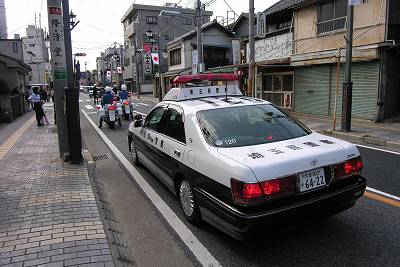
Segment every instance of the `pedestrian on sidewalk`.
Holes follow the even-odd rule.
[[[43,115],[43,109],[41,103],[41,98],[39,92],[39,87],[35,86],[31,88],[33,92],[31,95],[28,99],[29,101],[33,103],[33,107],[35,111],[37,123],[37,126],[43,126],[43,124],[41,122]]]
[[[41,122],[44,126],[44,124],[48,125],[50,124],[47,117],[44,107],[44,103],[46,102],[42,101],[41,102],[43,114]]]

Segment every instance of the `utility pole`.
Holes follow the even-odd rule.
[[[352,51],[353,45],[353,20],[354,10],[353,3],[348,2],[347,11],[347,27],[346,48],[346,52],[345,75],[345,80],[343,84],[342,103],[342,114],[341,129],[346,132],[351,131],[351,121],[352,99],[352,90],[353,84],[351,80]]]
[[[197,0],[196,12],[197,18],[197,23],[196,27],[197,33],[197,43],[198,63],[198,73],[202,73],[204,72],[204,68],[203,51],[201,28],[202,24],[202,5],[200,0]]]
[[[139,78],[140,72],[139,67],[140,63],[139,59],[141,55],[141,53],[135,49],[136,72],[136,79],[137,95],[137,99],[140,99],[140,76]]]
[[[254,29],[254,0],[249,0],[249,61],[248,78],[248,82],[247,95],[252,97],[254,89],[255,68],[254,64],[255,56],[255,50]]]
[[[79,104],[79,91],[73,71],[73,60],[72,55],[71,34],[70,24],[69,5],[69,0],[62,0],[64,29],[65,53],[66,57],[67,77],[66,97],[67,108],[68,130],[70,153],[70,159],[71,163],[81,163],[83,159],[82,154],[81,130],[80,127]]]
[[[65,110],[64,101],[65,100],[64,89],[67,85],[67,76],[66,65],[65,48],[63,28],[63,22],[61,0],[47,0],[49,33],[50,39],[51,60],[53,73],[53,80],[55,104],[56,121],[58,133],[58,139],[60,156],[65,161],[69,161],[69,143],[67,122],[67,118]]]

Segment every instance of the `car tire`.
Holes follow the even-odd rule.
[[[114,121],[110,121],[108,124],[110,129],[114,129],[115,127],[115,122]]]
[[[179,184],[178,191],[179,202],[180,202],[183,213],[186,218],[190,223],[194,224],[198,224],[202,221],[200,209],[197,203],[193,193],[192,188],[189,182],[185,179],[181,179]]]
[[[130,118],[130,114],[125,113],[124,116],[125,120],[129,120]]]
[[[134,143],[134,140],[132,139],[129,144],[130,148],[130,152],[133,164],[136,166],[140,166],[140,163],[137,155],[137,151]]]

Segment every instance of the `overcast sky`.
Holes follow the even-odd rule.
[[[105,48],[112,46],[114,42],[123,44],[123,29],[120,20],[123,15],[131,4],[135,2],[139,4],[158,5],[163,5],[167,2],[175,2],[184,7],[193,7],[194,0],[172,0],[168,1],[152,0],[139,0],[135,1],[129,0],[70,0],[70,8],[77,16],[77,20],[81,21],[72,32],[73,53],[80,52],[88,54],[81,62],[82,70],[84,69],[84,62],[87,62],[87,69],[91,70],[96,68],[96,59]],[[39,25],[39,14],[42,13],[41,26],[47,28],[47,0],[5,0],[8,29],[8,38],[13,38],[15,32],[25,37],[25,29],[27,25],[35,23],[35,12],[36,14],[36,24]],[[242,0],[217,0],[205,9],[214,12],[214,16],[226,16],[226,11],[230,9],[225,3],[226,1],[237,14],[244,12],[248,12],[248,1]],[[255,4],[255,12],[262,11],[279,0],[254,0]]]

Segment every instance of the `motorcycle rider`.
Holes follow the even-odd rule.
[[[102,108],[106,107],[105,106],[105,105],[110,104],[110,106],[113,102],[112,88],[106,85],[105,92],[102,98],[101,103]],[[100,117],[99,128],[102,128],[103,118],[104,117]]]
[[[122,84],[121,89],[119,92],[119,97],[121,101],[126,100],[128,99],[128,95],[127,86],[124,84]]]

